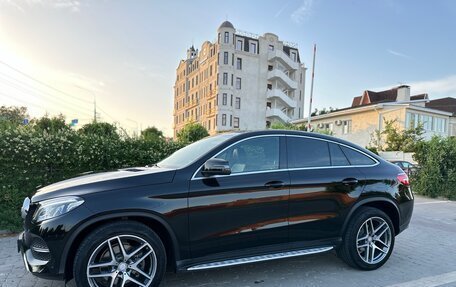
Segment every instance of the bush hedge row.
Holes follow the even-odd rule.
[[[162,140],[145,140],[141,138],[123,138],[116,134],[108,135],[86,134],[66,128],[51,132],[26,126],[0,128],[0,230],[19,230],[21,226],[20,209],[24,197],[33,195],[39,187],[69,178],[88,171],[102,171],[134,166],[142,166],[158,162],[181,147],[180,143]]]
[[[443,138],[439,137],[435,137],[428,141],[423,141],[418,143],[415,150],[414,158],[419,164],[419,169],[412,177],[412,187],[414,192],[431,197],[442,197],[455,200],[456,198],[456,138],[454,137]]]

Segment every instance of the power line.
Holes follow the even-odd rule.
[[[35,96],[36,98],[36,93],[45,97],[50,101],[57,105],[63,104],[67,106],[67,109],[80,113],[78,112],[85,111],[81,113],[86,113],[87,107],[83,107],[79,105],[65,101],[64,99],[57,99],[52,95],[46,93],[42,91],[38,90],[33,87],[19,81],[20,80],[12,79],[18,83],[15,83],[7,79],[1,78],[0,78],[3,82],[3,84],[5,84],[25,94]],[[78,107],[81,111],[74,109]],[[0,75],[5,76],[4,74],[0,73]]]
[[[88,115],[88,113],[89,112],[83,111],[87,109],[79,107],[79,109],[75,109],[79,106],[75,106],[71,104],[64,102],[65,101],[59,102],[58,100],[54,99],[53,100],[47,99],[51,103],[57,106],[58,107],[64,107],[64,109],[68,110],[75,113],[79,113],[83,114]],[[20,93],[18,94],[24,95],[31,96],[36,99],[40,99],[39,98],[36,92],[32,92],[32,93],[28,92],[27,89],[21,87],[12,83],[5,82],[4,79],[0,79],[4,82],[0,81],[0,85],[10,86],[8,87],[15,89],[15,93]],[[47,95],[39,93],[41,94],[39,95],[47,96]],[[25,103],[27,102],[23,101],[21,101]]]
[[[50,85],[39,80],[34,77],[29,75],[22,71],[16,68],[1,60],[0,59],[0,63],[7,67],[24,76],[42,85],[55,91],[63,94],[72,98],[83,102],[90,103],[90,101],[76,97],[60,90]]]

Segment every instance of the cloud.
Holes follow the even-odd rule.
[[[82,6],[83,6],[79,0],[17,0],[19,1],[12,0],[0,1],[0,4],[6,4],[11,6],[22,12],[25,12],[27,8],[32,8],[35,6],[41,6],[46,8],[49,7],[57,9],[68,10],[72,12],[79,12]]]
[[[284,11],[288,6],[289,6],[290,2],[288,2],[280,8],[276,13],[274,16],[274,18],[278,18]]]
[[[411,59],[411,57],[405,54],[395,51],[396,50],[387,49],[387,51],[388,53],[398,57],[401,57],[407,59]]]
[[[311,15],[314,1],[312,0],[304,0],[300,6],[295,10],[292,12],[291,17],[290,15],[292,21],[297,24],[301,24],[306,18],[307,17]]]
[[[454,75],[447,76],[443,78],[432,80],[412,82],[409,84],[414,94],[421,93],[428,93],[431,98],[433,93],[440,96],[451,96],[456,97],[456,74]]]

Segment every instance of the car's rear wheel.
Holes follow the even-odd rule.
[[[83,240],[75,256],[74,271],[75,282],[77,286],[92,287],[117,287],[158,286],[164,274],[166,266],[166,255],[164,247],[158,235],[145,225],[134,221],[124,221],[109,224],[99,227]]]
[[[344,234],[342,245],[337,248],[337,253],[341,259],[351,266],[363,270],[373,270],[382,266],[388,259],[392,252],[394,246],[395,238],[394,228],[391,219],[382,211],[378,209],[370,207],[362,207],[354,214]]]

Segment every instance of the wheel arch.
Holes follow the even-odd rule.
[[[387,198],[381,197],[371,197],[362,200],[356,203],[351,209],[345,219],[342,230],[341,235],[343,235],[346,229],[354,214],[362,207],[373,207],[378,209],[386,213],[390,218],[393,223],[395,234],[396,235],[400,233],[400,211],[398,207],[393,200]]]
[[[74,231],[64,247],[60,263],[60,273],[64,273],[66,280],[71,279],[74,261],[68,259],[73,258],[76,253],[78,244],[82,240],[91,232],[100,226],[119,220],[128,220],[142,223],[151,228],[160,238],[163,242],[168,259],[168,267],[175,269],[176,267],[176,262],[180,257],[177,238],[171,228],[161,216],[145,211],[130,212],[126,211],[120,211],[95,217],[85,222]]]

